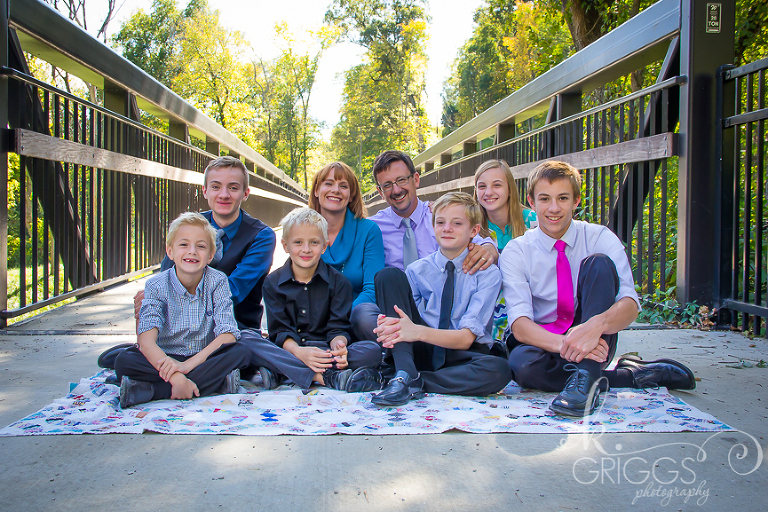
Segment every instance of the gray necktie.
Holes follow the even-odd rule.
[[[408,267],[408,265],[412,263],[418,259],[418,252],[416,244],[415,235],[411,225],[411,220],[408,218],[404,218],[401,223],[406,228],[403,237],[403,261],[404,269]]]
[[[222,258],[223,254],[223,237],[225,233],[224,229],[218,229],[216,233],[216,251],[213,259],[210,265],[217,265]]]

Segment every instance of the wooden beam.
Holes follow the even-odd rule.
[[[15,129],[16,153],[24,156],[53,161],[63,162],[137,175],[147,176],[175,181],[190,184],[203,185],[203,173],[182,169],[159,163],[77,143],[72,141],[65,140],[23,129]],[[252,195],[283,202],[287,202],[300,206],[307,206],[303,202],[255,187],[250,187]]]
[[[575,153],[568,154],[511,167],[512,173],[516,179],[526,178],[535,167],[544,162],[556,160],[568,163],[580,170],[654,160],[676,156],[675,133],[666,133],[657,135]],[[430,194],[446,192],[474,186],[474,175],[472,175],[418,189],[419,194]]]

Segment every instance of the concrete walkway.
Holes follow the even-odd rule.
[[[643,358],[671,357],[689,364],[700,379],[696,391],[673,394],[739,430],[715,435],[698,433],[582,435],[526,434],[479,435],[456,432],[436,435],[382,436],[273,437],[132,435],[55,436],[0,438],[0,511],[83,510],[115,510],[350,511],[657,510],[765,511],[768,507],[768,471],[765,463],[753,470],[768,448],[768,369],[755,366],[761,360],[768,361],[768,342],[763,339],[750,340],[738,333],[685,330],[632,330],[622,333],[619,352],[638,351]],[[143,284],[140,280],[68,305],[0,333],[0,425],[5,426],[67,394],[68,384],[95,373],[97,355],[108,346],[133,340],[132,296]],[[752,368],[731,368],[743,360]]]

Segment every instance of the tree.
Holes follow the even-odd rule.
[[[176,78],[184,69],[179,56],[181,39],[183,34],[184,20],[194,17],[207,6],[204,2],[193,0],[183,11],[179,11],[174,0],[153,0],[150,14],[140,10],[135,12],[122,26],[112,39],[113,46],[126,58],[167,86],[171,86]]]
[[[354,42],[366,50],[364,61],[345,72],[345,86],[342,101],[340,123],[333,129],[332,140],[338,158],[353,164],[365,188],[373,160],[382,150],[395,148],[414,154],[425,150],[429,129],[429,125],[425,110],[426,26],[427,19],[423,0],[334,0],[326,14],[326,23],[341,30],[341,38]]]
[[[471,37],[459,51],[459,55],[454,62],[452,76],[444,83],[443,96],[443,132],[445,136],[462,124],[476,116],[567,57],[572,50],[567,31],[561,23],[559,14],[544,7],[541,2],[493,0],[488,0],[486,5],[479,8],[474,15],[474,20],[477,25]]]

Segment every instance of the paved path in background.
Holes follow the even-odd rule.
[[[683,400],[741,431],[721,433],[574,435],[497,434],[482,435],[453,432],[438,435],[380,436],[269,437],[136,435],[82,435],[0,438],[0,511],[92,510],[253,511],[479,511],[658,510],[765,511],[768,507],[768,472],[765,461],[754,472],[758,452],[768,458],[768,368],[731,368],[728,363],[768,361],[768,340],[750,340],[739,333],[686,330],[632,330],[621,333],[619,353],[637,350],[643,358],[671,357],[689,364],[701,380],[694,392],[673,392]],[[0,424],[4,426],[67,394],[69,384],[96,372],[96,356],[108,346],[133,340],[132,296],[144,283],[139,280],[54,310],[0,334]],[[748,453],[740,461],[741,443]]]

